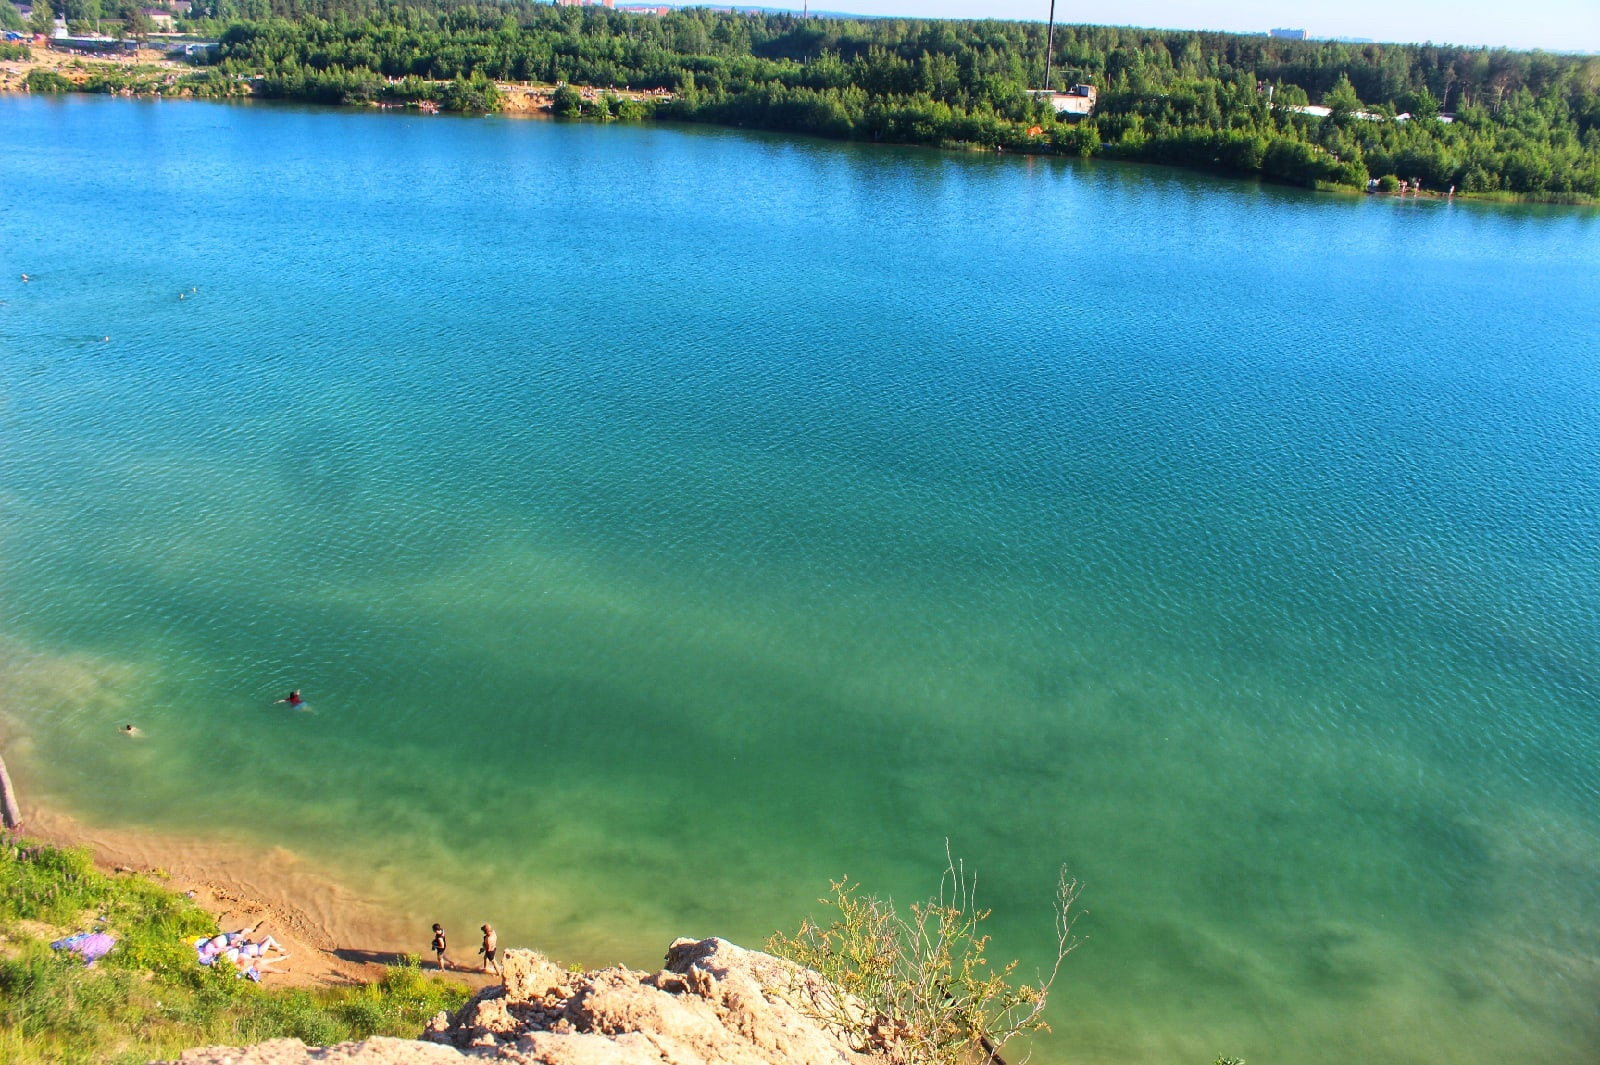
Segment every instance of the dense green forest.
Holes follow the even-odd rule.
[[[460,110],[493,110],[496,80],[669,90],[675,96],[650,108],[657,117],[811,133],[828,137],[1102,156],[1167,163],[1307,185],[1360,186],[1386,174],[1419,181],[1428,190],[1577,200],[1600,196],[1600,57],[1428,45],[1351,44],[1228,34],[1058,25],[1050,74],[1053,89],[1086,82],[1099,90],[1091,118],[1067,122],[1027,90],[1043,86],[1047,29],[1042,23],[885,19],[831,19],[687,9],[656,17],[519,0],[475,4],[446,0],[210,0],[191,25],[222,39],[214,62],[225,75],[261,75],[260,90],[269,95],[337,102],[431,97]],[[645,111],[615,97],[566,108],[604,118]],[[1308,105],[1327,107],[1326,116],[1295,110]]]

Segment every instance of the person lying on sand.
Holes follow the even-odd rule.
[[[269,935],[264,937],[259,941],[248,939],[236,942],[231,945],[224,951],[224,955],[236,962],[241,958],[261,958],[269,951],[278,951],[281,955],[282,947],[274,938]]]
[[[239,975],[258,983],[263,975],[276,972],[271,966],[287,960],[292,956],[285,954],[278,957],[269,959],[265,958],[254,959],[249,965],[240,969]]]
[[[283,952],[282,947],[269,936],[259,943],[248,940],[218,949],[210,949],[211,940],[198,948],[198,961],[203,966],[210,966],[225,961],[237,969],[239,975],[258,981],[260,975],[274,970],[270,967],[290,959],[290,954]],[[267,951],[278,951],[277,956],[269,956]]]
[[[269,950],[283,950],[277,941],[269,935],[256,939],[255,935],[266,922],[263,920],[253,927],[230,932],[220,932],[213,937],[196,940],[195,946],[202,964],[210,964],[216,957],[226,957],[231,961],[236,961],[240,957],[257,957]]]

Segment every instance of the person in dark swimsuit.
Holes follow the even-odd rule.
[[[484,965],[482,971],[486,973],[492,968],[496,973],[503,976],[503,972],[497,959],[497,936],[491,925],[485,923],[481,928],[483,935],[482,945],[480,951],[484,958]]]
[[[446,955],[447,944],[445,932],[439,923],[434,923],[432,927],[433,934],[432,947],[436,955],[437,962],[440,972],[450,968]]]

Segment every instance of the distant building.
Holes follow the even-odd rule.
[[[137,41],[123,40],[102,35],[76,36],[70,35],[65,17],[57,17],[54,23],[53,33],[46,45],[54,50],[83,53],[104,53],[131,52],[137,50]]]
[[[173,28],[175,18],[171,12],[163,8],[146,7],[140,9],[141,14],[145,16],[155,28],[163,30],[169,30]]]
[[[82,53],[110,53],[135,52],[138,46],[137,41],[120,39],[104,36],[88,36],[76,37],[68,35],[58,35],[51,37],[47,43],[52,50]]]
[[[625,13],[637,15],[648,15],[662,17],[669,15],[671,8],[664,6],[627,5],[616,9]]]
[[[1048,90],[1031,90],[1031,94],[1037,98],[1049,99],[1057,116],[1068,115],[1083,117],[1091,113],[1097,101],[1097,87],[1080,83],[1063,92]]]
[[[215,58],[211,55],[219,46],[218,42],[212,41],[190,42],[186,41],[172,44],[168,49],[168,54],[174,58]]]
[[[1307,39],[1307,31],[1303,29],[1274,28],[1269,31],[1269,36],[1274,38],[1298,40],[1303,40]]]

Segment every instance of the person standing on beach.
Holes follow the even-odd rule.
[[[432,948],[435,953],[439,970],[444,971],[450,967],[446,956],[447,945],[445,932],[439,923],[434,923],[432,927],[433,935]]]
[[[484,958],[483,972],[487,973],[492,968],[497,975],[503,976],[503,972],[497,960],[497,936],[491,925],[487,923],[480,927],[483,934],[482,944],[480,951]]]

